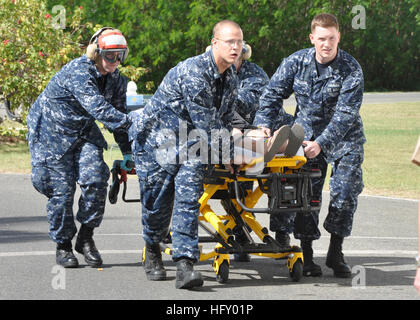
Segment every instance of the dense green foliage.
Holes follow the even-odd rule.
[[[335,14],[340,21],[341,41],[340,47],[356,57],[362,66],[365,74],[366,90],[420,90],[419,75],[420,69],[420,1],[416,0],[296,0],[291,1],[281,0],[191,0],[48,0],[48,7],[52,8],[56,4],[65,5],[69,10],[82,6],[85,10],[87,21],[97,24],[114,26],[122,30],[128,39],[131,52],[128,63],[146,68],[150,71],[142,77],[139,86],[140,90],[149,92],[154,90],[168,70],[180,61],[204,51],[210,42],[212,26],[219,20],[230,19],[240,23],[244,32],[244,38],[253,48],[252,60],[261,66],[271,77],[283,58],[302,48],[311,46],[308,37],[310,30],[310,23],[314,15],[321,12],[329,12]],[[361,12],[355,9],[356,4],[364,7],[365,13],[365,29],[354,29],[352,23],[359,20]],[[153,81],[154,85],[146,87],[146,81]]]
[[[241,0],[195,0],[191,1],[173,0],[0,0],[0,94],[11,102],[12,111],[22,104],[24,113],[56,72],[67,62],[83,53],[93,32],[102,26],[112,26],[120,29],[129,41],[130,53],[125,66],[119,68],[123,73],[137,82],[139,92],[153,93],[168,70],[184,59],[202,53],[210,43],[212,29],[215,23],[223,19],[230,19],[239,23],[243,30],[245,39],[253,48],[252,60],[261,66],[271,77],[283,58],[300,49],[311,46],[309,39],[310,23],[314,15],[321,12],[335,13],[340,22],[341,40],[340,47],[354,56],[361,63],[365,76],[365,90],[370,91],[395,90],[420,90],[420,0],[361,0],[357,1],[339,0]]]
[[[21,104],[25,111],[46,85],[51,77],[58,71],[61,66],[80,54],[78,43],[82,37],[82,32],[89,24],[81,24],[81,13],[80,9],[68,18],[69,32],[65,32],[61,28],[53,26],[53,16],[48,13],[44,3],[32,0],[0,0],[0,33],[1,37],[0,48],[1,63],[0,68],[0,94],[15,107]]]
[[[83,7],[78,6],[71,10],[67,10],[63,5],[59,6],[48,12],[45,1],[33,0],[0,0],[0,94],[1,100],[5,99],[10,102],[11,109],[15,111],[21,105],[21,121],[25,120],[25,114],[29,107],[46,86],[53,75],[65,64],[71,60],[82,55],[84,51],[83,43],[99,26],[94,26],[84,15]],[[143,68],[137,68],[127,65],[120,69],[123,74],[132,79],[138,79],[144,72]],[[13,135],[9,131],[0,129],[0,135]]]

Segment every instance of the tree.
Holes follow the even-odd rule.
[[[92,22],[83,22],[85,12],[82,6],[78,6],[70,11],[60,4],[48,12],[44,1],[34,0],[0,0],[0,33],[1,37],[0,48],[1,63],[0,68],[0,95],[9,102],[12,110],[16,110],[20,106],[23,112],[22,120],[26,119],[26,114],[30,106],[44,89],[53,75],[65,64],[73,59],[82,55],[92,34],[102,26],[99,25],[94,26]],[[145,72],[144,68],[127,65],[120,68],[121,73],[132,80],[136,80]]]
[[[86,18],[90,21],[98,24],[115,26],[121,29],[127,37],[131,52],[128,62],[136,66],[146,66],[149,71],[140,78],[139,89],[144,92],[153,92],[169,69],[188,57],[202,53],[210,43],[212,26],[219,20],[230,19],[240,24],[244,32],[245,39],[253,48],[252,60],[261,66],[271,76],[275,71],[283,58],[300,49],[311,46],[308,37],[311,19],[318,13],[327,12],[335,14],[339,19],[342,38],[340,47],[354,56],[361,63],[365,76],[365,90],[420,90],[420,84],[417,80],[420,69],[419,57],[420,47],[420,2],[416,0],[333,0],[241,0],[193,0],[189,1],[177,0],[48,0],[49,6],[65,2],[70,7],[79,4],[86,8]],[[366,28],[354,28],[353,21],[358,13],[354,11],[355,6],[364,8]]]
[[[189,57],[202,53],[210,43],[212,27],[218,20],[231,19],[240,24],[244,32],[244,37],[253,49],[252,61],[257,63],[271,76],[276,70],[283,58],[300,49],[311,46],[308,36],[310,32],[310,22],[314,15],[321,12],[329,12],[335,14],[340,21],[341,40],[340,47],[354,56],[360,63],[364,71],[366,90],[420,90],[418,75],[420,71],[420,2],[416,0],[292,0],[190,0],[47,0],[50,11],[55,5],[64,5],[68,13],[76,8],[83,7],[84,21],[97,26],[101,25],[119,28],[127,38],[130,50],[127,64],[137,67],[144,67],[141,73],[137,72],[139,92],[153,93],[167,72],[179,62]],[[352,23],[355,17],[354,6],[361,6],[365,9],[366,29],[355,29]],[[85,32],[82,37],[86,46],[91,33]],[[13,1],[0,0],[10,6]],[[44,14],[38,14],[38,20],[43,20]],[[40,50],[32,52],[36,56]]]
[[[36,0],[0,0],[0,32],[1,36],[0,51],[1,62],[0,67],[0,94],[9,102],[13,111],[19,106],[23,107],[24,114],[42,91],[50,79],[63,65],[81,54],[80,38],[84,30],[93,28],[90,23],[82,23],[82,9],[78,8],[67,22],[68,30],[62,29],[60,25],[46,9],[44,2]]]

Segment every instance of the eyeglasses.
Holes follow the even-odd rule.
[[[101,55],[106,61],[110,63],[115,63],[118,59],[118,61],[123,62],[124,54],[125,56],[125,52],[124,50],[118,51],[110,51],[102,50],[100,53]]]
[[[246,42],[242,40],[233,40],[235,39],[226,40],[218,38],[214,38],[221,41],[222,41],[227,44],[231,47],[233,48],[235,45],[235,43],[238,47],[242,47],[245,46]]]

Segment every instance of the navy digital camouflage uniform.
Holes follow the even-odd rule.
[[[190,157],[186,158],[182,155],[199,143],[200,137],[190,136],[193,130],[201,132],[201,139],[210,150],[209,155],[216,153],[220,163],[222,159],[221,150],[227,150],[224,163],[229,163],[233,155],[233,142],[231,138],[231,122],[235,98],[237,94],[237,77],[231,67],[226,70],[223,75],[219,73],[211,51],[182,61],[168,72],[152,98],[141,112],[134,111],[129,114],[133,124],[129,131],[130,139],[133,139],[132,147],[141,193],[143,236],[146,242],[150,244],[157,243],[163,240],[168,232],[171,220],[173,252],[172,257],[175,261],[183,257],[199,262],[198,231],[199,199],[203,192],[204,171],[207,162],[213,160]],[[227,136],[211,143],[211,131],[224,130]],[[189,140],[184,140],[180,135],[183,131]],[[177,141],[173,143],[168,143],[174,135]],[[167,131],[174,134],[165,135]],[[164,149],[165,156],[161,156]]]
[[[269,82],[269,78],[263,69],[254,63],[250,62],[247,60],[243,60],[241,66],[237,75],[239,80],[238,95],[235,104],[235,112],[240,116],[239,120],[244,120],[247,122],[242,121],[237,125],[234,118],[233,127],[237,127],[241,129],[246,125],[252,124],[259,105],[259,99],[265,87]]]
[[[103,159],[103,148],[107,149],[107,144],[94,119],[101,122],[114,133],[114,137],[124,154],[132,151],[128,139],[128,129],[130,122],[126,113],[126,81],[117,69],[113,73],[102,76],[97,69],[94,62],[83,56],[69,62],[52,78],[47,86],[32,106],[27,117],[29,150],[31,154],[32,174],[32,182],[36,190],[48,197],[47,213],[50,226],[49,235],[54,242],[63,243],[72,239],[77,231],[72,210],[76,183],[80,184],[81,192],[78,211],[76,217],[79,222],[93,228],[99,226],[103,218],[109,174],[109,170]]]
[[[308,159],[307,167],[316,167],[322,170],[322,177],[313,181],[314,200],[321,201],[322,191],[328,162],[332,165],[332,172],[330,180],[330,201],[328,215],[324,223],[324,228],[329,232],[345,237],[351,234],[354,213],[357,207],[357,198],[363,189],[362,172],[361,165],[363,161],[364,153],[363,145],[366,141],[361,118],[359,112],[362,102],[364,83],[362,70],[358,62],[351,56],[343,50],[339,49],[336,57],[324,75],[319,77],[317,71],[315,63],[315,48],[301,50],[284,59],[266,88],[260,100],[260,108],[257,112],[254,123],[256,125],[273,129],[277,125],[274,121],[282,120],[277,117],[283,103],[283,99],[287,99],[294,91],[297,104],[294,120],[305,128],[305,140],[315,140],[320,146],[322,151],[315,159]],[[319,238],[318,220],[319,212],[314,212],[297,218],[294,225],[294,236],[298,239],[314,240]],[[285,214],[272,218],[270,228],[274,231],[284,231],[290,233],[293,229],[293,216]]]
[[[269,82],[269,78],[264,70],[256,64],[244,59],[238,73],[237,73],[239,80],[238,96],[235,102],[235,112],[233,120],[233,127],[241,129],[252,124],[259,106],[259,100],[266,86]],[[275,122],[280,123],[288,124],[294,121],[292,117],[282,109],[278,121]]]

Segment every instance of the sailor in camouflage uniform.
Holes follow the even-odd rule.
[[[263,69],[256,64],[248,61],[252,54],[252,48],[246,43],[242,49],[241,57],[235,62],[235,66],[239,80],[238,95],[235,104],[235,109],[233,123],[233,127],[243,129],[252,125],[255,115],[259,105],[259,99],[265,87],[269,82],[269,78]]]
[[[351,277],[351,270],[344,260],[342,249],[343,238],[350,235],[353,222],[353,216],[357,207],[357,199],[363,188],[361,163],[363,162],[365,137],[359,111],[362,101],[364,83],[362,70],[359,64],[352,56],[338,48],[340,35],[337,19],[331,14],[320,14],[312,20],[310,39],[315,48],[301,50],[284,59],[269,83],[260,100],[260,108],[253,123],[263,128],[268,134],[275,126],[274,120],[282,106],[283,101],[294,92],[297,104],[294,120],[305,129],[305,155],[309,160],[306,166],[319,168],[322,172],[322,177],[313,181],[314,200],[321,201],[322,191],[328,163],[332,164],[332,172],[330,180],[330,204],[324,227],[331,235],[326,265],[334,270],[335,277]],[[313,262],[312,241],[319,238],[318,220],[319,212],[312,212],[302,216],[298,214],[294,222],[294,236],[301,240],[304,257],[304,275],[317,276],[322,274],[320,267]],[[283,235],[284,241],[289,241],[288,235],[293,229],[293,218],[289,215],[282,215],[271,227]]]
[[[181,62],[167,73],[153,97],[141,112],[131,112],[129,115],[133,122],[133,127],[128,131],[133,141],[133,153],[140,185],[142,209],[143,236],[146,244],[144,255],[144,269],[149,280],[166,280],[166,272],[163,266],[159,244],[167,235],[172,217],[171,235],[173,247],[172,257],[177,264],[176,288],[189,288],[203,285],[202,275],[193,269],[193,264],[201,259],[198,244],[198,231],[199,199],[203,192],[204,170],[207,163],[224,163],[233,171],[230,164],[233,158],[233,141],[231,137],[231,125],[234,103],[237,92],[237,78],[231,66],[238,57],[242,48],[243,36],[240,28],[235,22],[224,20],[215,25],[213,31],[212,50]],[[220,134],[219,138],[214,139],[215,135]],[[195,149],[198,143],[199,150]]]
[[[102,260],[92,238],[94,229],[100,225],[103,217],[109,176],[109,170],[103,159],[103,149],[108,146],[95,121],[96,119],[112,130],[126,160],[130,160],[131,148],[128,139],[128,129],[130,122],[126,113],[126,79],[118,72],[117,65],[127,57],[127,43],[120,31],[110,28],[103,28],[93,36],[88,47],[87,54],[68,63],[52,78],[47,86],[32,106],[27,117],[29,150],[31,154],[32,173],[31,177],[34,187],[48,198],[47,211],[50,238],[57,243],[56,262],[65,267],[78,267],[78,260],[73,254],[71,241],[77,231],[72,210],[76,186],[77,182],[81,189],[78,211],[76,217],[81,224],[75,247],[76,251],[84,255],[86,262],[91,266],[96,267],[102,264]]]

